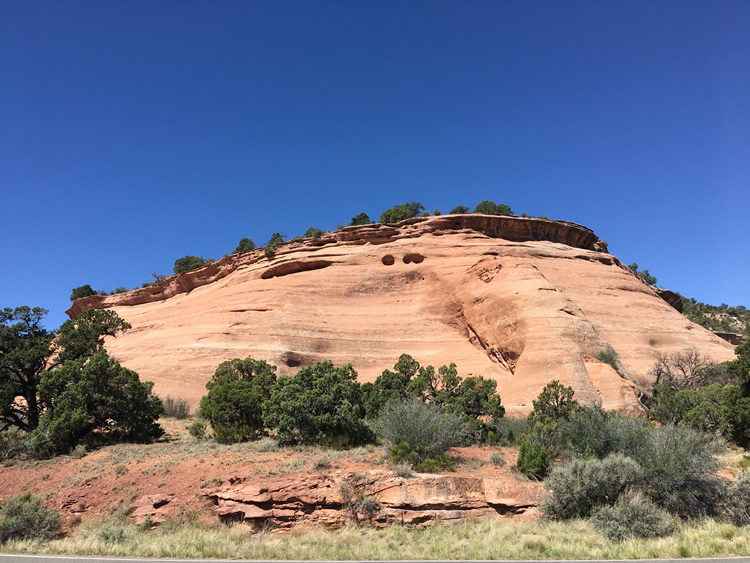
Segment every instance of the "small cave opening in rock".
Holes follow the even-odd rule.
[[[407,253],[403,258],[403,262],[406,264],[412,263],[419,264],[424,261],[424,256],[420,254],[416,253]]]
[[[395,262],[395,258],[391,255],[386,255],[382,257],[382,263],[387,266],[392,266]]]

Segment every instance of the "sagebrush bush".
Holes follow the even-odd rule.
[[[467,434],[468,426],[463,417],[446,412],[437,405],[416,400],[402,401],[387,404],[375,424],[376,430],[381,437],[397,447],[397,451],[391,451],[391,459],[395,462],[402,461],[418,465],[428,458],[436,459],[450,447],[460,444]],[[394,454],[400,459],[395,459]],[[405,445],[405,451],[401,452]]]
[[[56,509],[48,509],[44,506],[42,498],[27,492],[10,497],[2,506],[2,515],[0,519],[0,544],[11,540],[32,539],[45,539],[61,528],[61,517]]]
[[[736,526],[750,526],[750,472],[742,471],[734,484],[728,487],[726,491],[724,509],[726,517]]]
[[[546,495],[540,508],[546,515],[559,519],[567,519],[579,517],[588,517],[596,507],[613,504],[624,491],[639,484],[642,480],[643,470],[636,462],[619,454],[613,454],[602,460],[596,459],[577,459],[564,466],[554,469],[545,481]]]
[[[162,400],[164,410],[162,416],[169,418],[182,419],[186,419],[190,414],[190,410],[188,402],[185,399],[168,396]]]
[[[565,457],[581,456],[603,458],[612,453],[619,452],[629,457],[650,438],[650,432],[653,427],[651,423],[644,418],[625,416],[602,410],[601,405],[579,407],[568,419],[559,421],[552,438],[555,450]]]
[[[503,455],[497,452],[492,452],[488,457],[489,462],[496,466],[503,466],[507,465],[507,461]]]
[[[197,420],[191,424],[189,428],[189,434],[193,437],[199,440],[202,440],[206,438],[206,433],[208,425],[205,421],[201,420]]]
[[[622,495],[613,506],[601,506],[593,514],[591,520],[610,541],[620,541],[631,537],[642,538],[659,537],[671,534],[674,529],[674,523],[670,514],[657,506],[643,494],[639,492],[629,492]]]
[[[719,464],[715,457],[723,448],[723,443],[716,439],[704,436],[692,429],[666,425],[659,428],[651,428],[648,433],[648,439],[628,453],[643,469],[643,491],[657,504],[671,513],[686,518],[716,515],[720,509],[724,491],[724,484],[716,474]]]

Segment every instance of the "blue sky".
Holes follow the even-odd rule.
[[[62,323],[72,287],[88,283],[97,289],[140,286],[153,271],[170,272],[175,259],[187,254],[219,258],[246,236],[261,244],[276,230],[290,236],[314,226],[332,230],[363,210],[375,220],[384,209],[413,199],[444,211],[488,199],[510,205],[514,211],[573,221],[592,228],[621,260],[648,268],[661,285],[706,302],[750,305],[749,275],[750,207],[750,3],[746,1],[486,1],[128,1],[0,1],[0,263],[0,306],[37,305],[50,309],[49,327]]]

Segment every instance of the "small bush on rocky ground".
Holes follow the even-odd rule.
[[[48,509],[44,506],[42,498],[27,492],[9,498],[2,507],[2,515],[0,519],[0,543],[18,539],[45,539],[61,528],[61,517],[56,509]]]
[[[273,439],[269,437],[265,437],[253,443],[252,447],[255,451],[263,453],[275,452],[281,449],[277,442]]]
[[[185,419],[190,415],[190,410],[188,402],[184,399],[168,396],[162,400],[164,408],[163,416],[168,418]]]
[[[619,454],[612,454],[603,460],[595,459],[577,459],[564,466],[554,469],[545,481],[547,493],[540,509],[549,516],[559,519],[567,519],[579,517],[588,517],[594,509],[601,505],[613,505],[622,492],[639,484],[642,478],[642,469],[636,462]]]
[[[398,464],[394,465],[393,469],[394,473],[400,477],[405,478],[411,478],[413,475],[412,466],[407,463]]]
[[[323,471],[331,469],[333,465],[330,457],[325,456],[319,457],[314,460],[313,459],[312,468],[317,471]]]
[[[736,526],[750,526],[750,472],[743,471],[738,477],[735,483],[727,488],[725,499],[725,513],[728,519]]]
[[[389,453],[392,461],[396,463],[403,462],[412,464],[415,470],[429,472],[452,466],[450,458],[445,452],[448,448],[459,444],[467,437],[468,425],[461,416],[446,412],[440,406],[416,400],[409,401],[389,403],[382,411],[375,425],[381,437],[390,443]]]
[[[674,529],[673,519],[668,512],[660,508],[639,492],[631,492],[621,496],[613,506],[601,506],[594,513],[591,520],[610,541],[620,541],[632,537],[641,538],[660,537],[670,534]]]
[[[542,479],[546,474],[549,468],[550,463],[547,448],[534,436],[522,435],[520,439],[520,444],[516,467],[520,472],[533,479]]]
[[[206,438],[207,427],[207,423],[201,420],[197,420],[190,425],[189,430],[189,434],[193,437],[199,440],[202,440]]]
[[[497,452],[493,452],[489,455],[488,460],[489,462],[496,466],[503,466],[507,465],[507,461],[503,455]]]
[[[350,519],[359,524],[362,519],[371,521],[375,514],[380,511],[381,507],[375,496],[367,494],[367,488],[371,483],[362,475],[356,473],[351,475],[347,481],[341,484],[341,492],[343,499],[343,507],[347,512]]]

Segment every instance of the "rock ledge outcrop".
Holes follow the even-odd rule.
[[[277,477],[253,481],[235,480],[226,486],[204,491],[203,495],[216,504],[215,511],[223,520],[246,522],[258,528],[270,525],[283,529],[303,522],[339,527],[350,521],[367,521],[376,526],[382,527],[395,522],[423,526],[437,522],[450,523],[462,522],[470,518],[520,515],[537,506],[541,499],[542,489],[539,483],[517,483],[510,495],[507,490],[508,486],[498,479],[460,476],[417,474],[410,478],[402,478],[388,472],[372,472],[357,474],[337,472],[329,475],[302,475]]]

